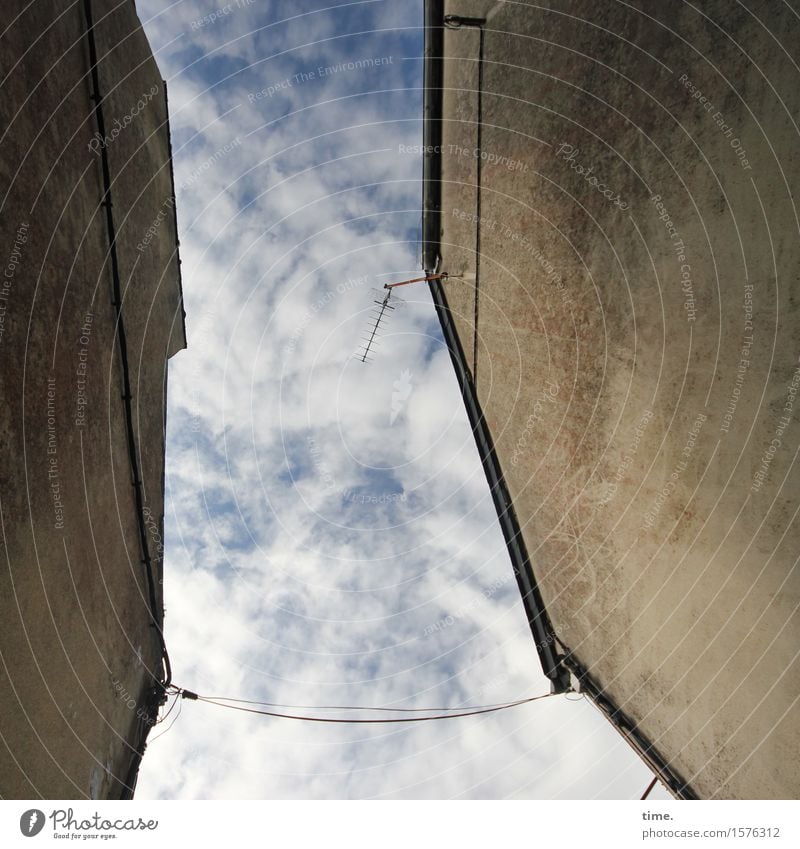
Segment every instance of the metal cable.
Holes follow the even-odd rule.
[[[401,712],[434,710],[443,711],[459,711],[455,712],[440,713],[428,716],[400,717],[385,719],[346,719],[282,713],[240,706],[246,704],[268,705],[269,703],[229,699],[223,701],[218,698],[204,696],[185,690],[179,690],[182,699],[200,701],[233,710],[278,718],[289,719],[300,721],[342,724],[388,724],[433,721],[493,713],[551,697],[556,694],[547,694],[495,705],[474,707],[466,709],[452,708],[401,709],[343,706],[338,709],[374,711],[394,711]],[[323,706],[308,706],[313,710],[334,709],[334,705],[327,708]],[[231,704],[226,702],[238,702],[238,704]]]
[[[523,703],[527,701],[496,703],[486,705],[451,707],[406,708],[357,706],[349,705],[301,705],[265,702],[253,700],[239,699],[217,696],[203,696],[198,698],[215,702],[229,702],[239,704],[253,705],[278,708],[287,708],[299,710],[331,710],[354,711],[367,711],[401,713],[427,713],[435,711],[444,712],[485,709],[497,709],[505,707],[511,704]],[[542,698],[545,696],[531,698],[533,699]],[[182,693],[186,691],[178,691]]]

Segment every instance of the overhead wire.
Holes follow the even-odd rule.
[[[169,708],[160,718],[156,720],[155,724],[158,725],[163,724],[168,718],[180,700],[181,700],[178,694],[176,694],[176,698],[173,700],[172,704]]]
[[[178,707],[178,711],[170,724],[162,731],[153,737],[148,741],[148,745],[168,733],[171,729],[181,714],[182,708],[182,698],[177,697],[173,705],[165,716],[164,720],[172,711],[177,703]]]
[[[341,705],[316,705],[276,703],[262,701],[241,699],[219,696],[206,695],[198,698],[218,702],[230,702],[234,703],[279,708],[286,708],[300,710],[326,710],[365,711],[403,713],[409,713],[450,712],[504,707],[515,703],[505,702],[482,705],[451,707],[436,707],[414,708]],[[519,703],[527,701],[521,699]],[[531,697],[535,699],[541,697]]]
[[[340,718],[286,713],[243,706],[249,704],[254,705],[284,707],[256,701],[204,696],[187,690],[178,688],[182,700],[186,699],[203,702],[236,711],[291,720],[323,723],[346,724],[389,724],[434,721],[473,716],[497,712],[551,697],[556,694],[546,694],[504,703],[463,708],[398,708],[351,706],[284,706],[288,708],[317,710],[328,709],[401,712],[420,712],[439,711],[435,714],[423,716],[383,718]]]

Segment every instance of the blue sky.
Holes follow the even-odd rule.
[[[450,706],[504,701],[547,692],[452,370],[425,286],[403,289],[403,306],[392,314],[372,365],[353,358],[369,319],[375,288],[418,274],[421,160],[400,150],[421,141],[421,2],[183,2],[138,1],[138,9],[169,91],[189,348],[170,362],[165,572],[166,634],[177,684],[202,693],[295,704]],[[147,748],[137,793],[140,798],[635,798],[650,775],[590,704],[559,697],[485,717],[406,726],[311,726],[186,703],[174,728]]]

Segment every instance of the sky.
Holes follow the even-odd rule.
[[[420,274],[421,159],[405,149],[421,142],[422,2],[231,1],[137,0],[138,13],[168,85],[188,346],[171,360],[169,373],[165,537],[165,634],[176,684],[201,694],[309,706],[340,704],[403,707],[456,707],[508,701],[548,693],[448,355],[425,284],[403,288],[370,364],[355,358],[381,286]],[[175,725],[154,728],[139,775],[138,799],[461,799],[638,798],[651,779],[648,771],[591,704],[573,693],[483,716],[398,726],[317,725],[229,711],[201,702],[183,702]]]

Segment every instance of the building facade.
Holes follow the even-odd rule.
[[[4,798],[127,798],[132,795],[139,761],[171,674],[163,640],[162,555],[167,360],[185,344],[166,91],[132,2],[27,3],[14,0],[4,5],[5,27],[0,38],[0,72],[3,120],[0,141],[0,200],[3,260],[0,306],[0,425],[2,437],[0,464],[0,795]]]
[[[589,695],[676,796],[687,798],[796,798],[800,790],[799,533],[800,327],[798,320],[798,124],[800,93],[794,11],[775,4],[626,4],[561,0],[547,5],[449,0],[427,3],[426,52],[424,265],[450,277],[431,286],[484,457],[493,461],[497,511],[508,525],[511,557],[528,572],[520,584],[544,668],[558,690],[568,681]]]

